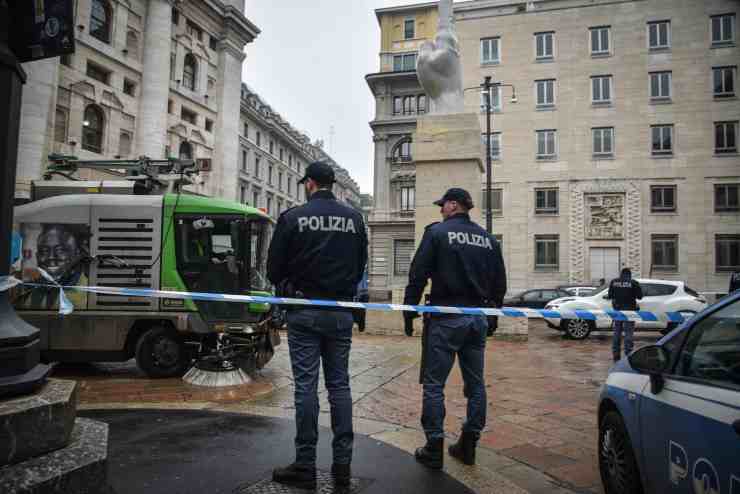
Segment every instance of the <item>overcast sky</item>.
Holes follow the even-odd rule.
[[[362,193],[372,193],[373,141],[368,123],[374,114],[374,100],[364,79],[365,75],[379,70],[380,31],[374,12],[375,8],[420,3],[416,0],[246,0],[246,16],[263,31],[255,41],[246,47],[247,56],[243,69],[242,79],[276,111],[296,128],[306,133],[312,140],[323,139],[330,154],[359,183]]]

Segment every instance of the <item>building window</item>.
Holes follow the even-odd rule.
[[[402,113],[403,112],[403,108],[402,97],[396,95],[393,99],[393,114],[397,115]]]
[[[394,275],[398,276],[408,274],[414,250],[414,240],[408,240],[394,239]]]
[[[415,96],[405,96],[403,99],[403,114],[415,114],[416,104]]]
[[[651,212],[655,213],[672,212],[676,212],[676,199],[677,189],[675,185],[662,185],[660,186],[651,186]]]
[[[278,174],[278,181],[277,186],[279,191],[282,192],[283,190],[283,174],[284,173],[280,172]]]
[[[255,207],[259,207],[259,192],[257,191],[253,191],[252,206]]]
[[[93,0],[91,6],[90,31],[90,35],[106,43],[110,43],[110,33],[112,22],[112,10],[108,1],[102,0]]]
[[[269,143],[269,152],[270,154],[274,154],[274,141],[270,140]]]
[[[134,59],[138,59],[139,49],[139,45],[138,36],[136,32],[132,30],[127,31],[126,44],[126,50],[128,51],[128,55],[134,58]]]
[[[197,125],[197,115],[195,112],[191,111],[184,107],[182,107],[181,110],[181,119],[193,125]]]
[[[213,126],[214,122],[211,120],[206,118],[205,123],[205,130],[208,132],[213,132]]]
[[[294,195],[293,190],[293,180],[291,176],[288,176],[287,181],[287,191],[288,195],[292,196]]]
[[[67,118],[68,114],[66,109],[58,107],[57,106],[55,114],[55,124],[54,139],[56,142],[65,143],[67,142]]]
[[[494,97],[491,106],[492,111],[500,112],[502,109],[501,103],[502,101],[501,97],[502,95],[502,86],[493,86],[490,90],[490,94]],[[486,107],[488,103],[489,93],[481,92],[481,111],[486,111]]]
[[[481,39],[481,64],[500,63],[500,37],[489,38]]]
[[[408,19],[404,21],[404,39],[409,40],[409,39],[413,39],[415,36],[415,21],[412,19]]]
[[[415,186],[405,186],[401,188],[401,194],[400,209],[403,211],[410,211],[414,210],[415,206]]]
[[[651,151],[653,156],[669,155],[673,154],[673,125],[656,125],[651,127]]]
[[[259,180],[260,179],[261,169],[261,161],[260,157],[255,157],[255,167],[254,172],[255,178]]]
[[[89,77],[105,84],[109,84],[110,75],[110,71],[92,62],[88,61],[86,69],[86,75]]]
[[[558,188],[550,188],[548,189],[535,189],[535,215],[553,215],[558,214]]]
[[[416,70],[417,53],[410,53],[412,54],[394,55],[393,58],[393,72],[404,71],[411,71]]]
[[[652,265],[652,270],[678,271],[678,235],[653,235],[651,239]]]
[[[167,108],[168,114],[173,114],[174,112],[174,104],[173,100],[169,99],[168,101]]]
[[[740,211],[739,194],[740,184],[715,184],[715,212],[736,212]]]
[[[740,235],[717,235],[715,239],[715,247],[716,253],[715,266],[717,272],[735,272],[740,270]]]
[[[491,210],[493,215],[501,216],[503,214],[502,203],[502,198],[503,190],[499,188],[491,188]],[[487,191],[485,188],[482,190],[481,201],[481,207],[483,210],[484,215],[487,215]]]
[[[737,67],[735,66],[729,66],[727,67],[719,67],[713,68],[713,93],[715,98],[726,98],[735,96],[734,82],[736,77]]]
[[[268,195],[266,198],[266,211],[268,215],[273,215],[272,204],[272,197]]]
[[[192,145],[186,141],[182,141],[179,148],[179,159],[184,160],[189,160],[193,158]]]
[[[554,32],[546,32],[542,33],[535,33],[536,57],[537,60],[549,60],[553,59],[553,50]]]
[[[184,61],[183,72],[183,85],[188,89],[194,92],[196,88],[197,70],[197,62],[194,56],[189,52],[185,57]]]
[[[209,48],[214,51],[217,51],[217,47],[218,39],[213,36],[209,36]]]
[[[554,159],[556,156],[556,130],[536,130],[537,146],[536,159]]]
[[[240,201],[243,204],[247,203],[246,202],[246,186],[242,184],[241,186],[240,184],[240,195],[239,193]]]
[[[554,86],[555,80],[551,79],[547,80],[543,80],[535,81],[536,87],[536,95],[537,107],[550,107],[554,106]]]
[[[733,122],[719,122],[715,123],[715,154],[732,154],[737,153],[737,143],[738,121]]]
[[[394,147],[391,155],[392,157],[392,162],[408,162],[412,161],[411,150],[411,139],[405,139],[400,142]]]
[[[121,131],[119,138],[119,155],[123,157],[128,157],[131,153],[132,136],[129,132]]]
[[[604,75],[602,76],[595,76],[591,77],[592,101],[593,104],[606,104],[611,103],[612,97],[612,75]]]
[[[559,269],[559,235],[535,235],[535,269],[550,270],[555,270]]]
[[[176,54],[171,52],[170,57],[170,80],[175,81],[176,79]]]
[[[590,28],[591,54],[593,56],[608,55],[610,52],[610,26],[604,26],[600,27],[596,27]]]
[[[243,126],[243,135],[245,138],[249,138],[249,127],[248,123],[244,123]]]
[[[614,131],[613,127],[607,127],[603,128],[592,128],[593,146],[593,155],[596,157],[613,156],[614,144]]]
[[[136,84],[132,81],[128,79],[124,79],[123,86],[123,92],[128,95],[133,97],[135,96],[136,88]]]
[[[670,21],[657,21],[648,23],[648,45],[650,50],[661,50],[670,48],[671,43],[670,34]]]
[[[256,134],[256,144],[259,148],[261,145],[261,133],[258,131]]]
[[[501,160],[501,132],[492,132],[491,135],[491,160]],[[487,149],[487,143],[486,134],[481,134],[482,142],[484,150]]]
[[[245,173],[247,173],[248,169],[248,153],[246,150],[242,150],[241,165],[241,170]]]
[[[650,98],[654,100],[659,99],[671,99],[671,83],[672,73],[668,71],[664,72],[655,72],[649,74],[650,82]]]
[[[281,147],[279,150],[279,159],[281,162],[284,161],[284,149]]]
[[[420,114],[425,114],[427,111],[427,100],[425,95],[419,95],[417,98],[417,112]]]
[[[735,41],[735,14],[725,14],[711,17],[712,43],[714,45],[730,44]]]
[[[84,116],[82,132],[82,148],[86,150],[98,153],[102,153],[102,147],[105,121],[104,114],[101,108],[92,104],[87,106],[84,112]]]
[[[186,22],[186,30],[187,34],[196,39],[202,42],[203,31],[198,25],[188,19]]]
[[[268,185],[272,185],[273,183],[273,167],[272,165],[268,165],[268,172],[267,181]]]
[[[173,7],[172,9],[171,20],[172,24],[177,25],[179,24],[179,20],[180,16],[179,12],[177,9]]]

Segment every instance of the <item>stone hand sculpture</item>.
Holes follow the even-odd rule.
[[[462,67],[461,63],[458,40],[455,32],[452,7],[453,0],[439,0],[439,23],[437,33],[433,41],[426,41],[420,48],[417,69],[418,79],[431,100],[431,113],[440,114],[463,113]]]

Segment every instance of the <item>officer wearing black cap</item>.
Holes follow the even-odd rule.
[[[411,265],[408,285],[405,292],[404,304],[415,305],[419,303],[428,279],[432,280],[430,305],[468,307],[501,306],[506,289],[506,273],[499,245],[495,238],[471,220],[468,213],[474,206],[469,193],[463,189],[451,188],[435,204],[441,207],[442,222],[427,226]],[[423,372],[423,399],[422,422],[427,441],[426,445],[415,452],[416,460],[432,469],[442,469],[443,463],[444,386],[457,354],[464,382],[465,395],[468,400],[467,413],[460,440],[449,448],[450,455],[470,465],[475,464],[475,447],[485,425],[487,400],[483,374],[487,324],[486,316],[432,314],[425,338],[425,368]],[[414,312],[404,312],[408,336],[413,333],[413,326],[408,323],[418,314]]]
[[[307,204],[287,210],[280,216],[270,245],[267,268],[270,281],[277,287],[280,296],[328,300],[351,301],[365,270],[368,240],[362,215],[357,211],[337,201],[331,190],[335,179],[333,169],[327,164],[315,161],[307,167],[305,175],[298,183],[305,185]],[[353,440],[352,405],[348,373],[348,361],[351,343],[353,317],[352,310],[308,308],[298,306],[287,310],[288,342],[295,387],[296,431],[296,458],[293,464],[273,471],[273,480],[294,487],[313,489],[316,485],[316,453],[319,406],[317,391],[319,364],[321,359],[331,411],[333,459],[332,472],[336,485],[349,486]]]

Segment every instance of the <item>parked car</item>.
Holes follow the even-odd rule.
[[[564,290],[554,289],[532,289],[504,300],[504,306],[509,307],[543,308],[544,308],[549,301],[559,298],[570,296],[570,294]]]
[[[704,309],[707,305],[706,301],[699,293],[685,286],[684,282],[649,279],[638,279],[643,292],[643,298],[638,301],[640,310],[654,313],[675,312],[680,312],[686,317],[690,317]],[[562,331],[568,336],[575,339],[586,339],[592,330],[601,330],[613,328],[613,320],[605,316],[594,321],[580,319],[544,318],[549,327]],[[567,297],[553,300],[546,305],[546,309],[571,311],[580,310],[603,310],[612,309],[612,301],[607,299],[608,287],[604,286],[599,292],[587,297]],[[658,321],[637,321],[635,327],[641,330],[651,329],[662,330],[666,333],[676,328],[677,323],[669,323]]]
[[[600,287],[595,285],[579,284],[573,285],[562,285],[557,287],[558,289],[563,290],[574,296],[587,296],[591,295],[597,291]]]
[[[740,340],[740,293],[735,293],[704,310],[653,345],[642,347],[616,364],[611,370],[601,391],[598,410],[599,444],[598,450],[600,475],[606,494],[670,493],[736,493],[740,491]]]

